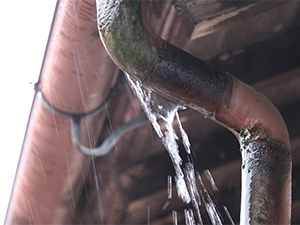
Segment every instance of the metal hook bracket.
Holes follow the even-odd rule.
[[[115,87],[111,90],[105,101],[97,108],[89,112],[82,114],[74,114],[63,111],[54,107],[45,97],[39,87],[38,82],[35,85],[35,90],[38,95],[41,99],[43,104],[50,110],[54,113],[63,117],[71,118],[71,133],[72,143],[76,146],[79,151],[88,156],[98,157],[99,156],[103,156],[109,153],[120,139],[123,135],[130,131],[140,127],[144,125],[149,122],[147,116],[142,116],[134,119],[126,123],[119,127],[114,131],[112,133],[109,137],[104,140],[100,146],[93,148],[86,147],[81,141],[80,121],[83,118],[97,114],[103,111],[107,103],[110,99],[115,89]]]

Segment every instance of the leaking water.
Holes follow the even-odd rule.
[[[195,171],[192,161],[190,141],[186,133],[183,128],[178,114],[178,110],[183,110],[185,107],[170,101],[156,94],[142,88],[141,82],[133,80],[127,73],[126,76],[127,80],[139,99],[143,108],[154,128],[157,134],[162,140],[164,146],[168,152],[175,170],[175,174],[174,178],[178,196],[179,196],[185,204],[193,206],[184,210],[185,223],[188,225],[197,224],[203,224],[201,216],[200,207],[204,207],[209,217],[212,224],[222,224],[222,218],[213,200],[206,189],[199,173]],[[176,118],[180,133],[182,142],[187,154],[189,161],[183,165],[183,161],[179,153],[179,148],[177,142],[179,139],[174,129],[173,123]],[[209,171],[207,169],[204,174],[211,185],[213,190],[217,192],[217,188]],[[168,176],[167,180],[168,192],[168,199],[172,199],[172,177]],[[177,225],[177,211],[172,211],[173,223]]]
[[[177,225],[177,211],[173,210],[172,212],[173,222],[174,225]]]
[[[168,199],[171,199],[172,197],[172,176],[169,175],[168,178],[167,182],[168,186]]]

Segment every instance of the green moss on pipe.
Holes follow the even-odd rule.
[[[142,23],[141,13],[139,1],[129,1],[107,0],[102,1],[97,1],[98,13],[98,24],[101,38],[105,45],[107,50],[111,57],[120,68],[136,78],[145,77],[153,70],[159,59],[159,52],[155,43],[149,33],[146,32]]]

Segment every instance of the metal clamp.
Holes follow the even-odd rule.
[[[112,89],[104,102],[100,106],[93,110],[89,112],[81,114],[75,114],[66,112],[56,108],[46,99],[42,92],[37,82],[35,85],[35,90],[38,95],[41,99],[43,104],[50,110],[54,113],[63,117],[71,118],[71,133],[72,143],[77,147],[79,151],[86,155],[95,157],[99,156],[103,156],[110,152],[114,146],[120,139],[123,135],[130,131],[140,127],[144,125],[149,122],[147,116],[142,116],[134,119],[129,122],[124,124],[116,129],[109,137],[104,140],[100,146],[93,148],[86,147],[81,141],[81,137],[80,124],[81,119],[85,117],[94,115],[101,112],[105,109],[107,103],[110,99],[112,95],[115,90],[115,88]]]

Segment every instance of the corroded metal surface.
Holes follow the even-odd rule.
[[[181,102],[182,104],[198,110],[207,115],[208,116],[212,116],[219,106],[229,107],[230,103],[232,88],[232,81],[231,76],[216,69],[199,59],[164,41],[164,48],[160,62],[159,62],[152,73],[151,71],[146,78],[142,78],[144,87],[153,90],[170,99]]]
[[[241,210],[243,214],[241,216],[241,224],[288,224],[290,219],[290,212],[291,208],[290,199],[290,184],[287,183],[291,175],[291,153],[288,147],[279,143],[274,142],[271,140],[254,140],[247,144],[241,144],[242,157],[243,161],[242,170],[242,181],[244,186],[247,186],[242,191],[242,197]]]

